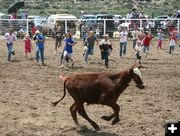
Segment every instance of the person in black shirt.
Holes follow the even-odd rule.
[[[58,48],[62,45],[63,33],[61,27],[58,27],[56,32],[55,35],[56,40],[55,43],[55,51],[57,54],[57,48]]]
[[[110,40],[109,41],[109,37],[107,33],[105,36],[104,34],[104,39],[100,42],[99,47],[101,51],[101,59],[104,60],[105,60],[105,67],[108,68],[109,55],[112,50],[112,44]]]

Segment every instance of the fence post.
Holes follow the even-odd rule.
[[[103,33],[105,36],[106,32],[106,20],[104,18],[104,33]]]
[[[29,20],[27,17],[26,22],[26,26],[27,34],[29,34],[29,22],[28,24]]]
[[[65,33],[67,33],[67,20],[65,20]]]
[[[142,19],[140,19],[140,31],[142,28]]]
[[[177,23],[178,29],[178,34],[180,31],[180,19],[178,17],[178,23],[177,21],[178,25]]]

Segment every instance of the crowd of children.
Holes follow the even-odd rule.
[[[85,63],[88,63],[88,57],[89,55],[93,55],[95,43],[99,46],[101,57],[101,59],[105,61],[105,67],[108,68],[109,66],[109,56],[113,48],[114,44],[109,40],[109,34],[103,35],[103,39],[99,42],[93,31],[87,31],[86,36],[84,36],[83,42],[84,48],[83,59]],[[140,32],[135,26],[132,32],[133,44],[132,46],[134,50],[135,62],[137,62],[141,63],[141,61],[143,53],[144,53],[144,58],[147,58],[150,50],[151,45],[152,47],[152,42],[151,42],[153,37],[151,33],[148,31],[144,32],[144,30],[140,28]],[[59,30],[59,33],[57,33],[57,37],[60,32],[60,39],[59,42],[60,42],[64,39],[65,46],[64,47],[62,55],[60,59],[61,64],[61,68],[63,68],[65,63],[65,61],[69,62],[69,59],[72,63],[72,67],[74,66],[75,62],[72,58],[73,50],[73,46],[77,43],[73,38],[71,32],[67,32],[63,37],[62,31]],[[36,29],[34,37],[33,35],[33,40],[36,44],[36,63],[38,63],[40,58],[42,63],[44,66],[44,54],[45,38],[43,34],[42,35],[38,29],[37,31]],[[128,32],[126,28],[122,28],[122,29],[119,33],[119,54],[120,58],[124,58],[126,54],[126,48],[128,40]],[[7,60],[10,61],[11,59],[11,54],[15,55],[15,54],[13,46],[13,42],[17,39],[12,29],[9,29],[9,32],[5,34],[5,38],[7,43],[8,55]],[[175,45],[177,45],[177,40],[180,39],[180,32],[179,34],[175,28],[174,30],[170,31],[169,34],[169,46],[168,53],[171,54],[174,49]],[[26,34],[23,40],[24,42],[24,47],[25,57],[28,61],[28,54],[30,54],[32,49],[33,49],[32,42],[31,38],[30,38],[29,34]],[[157,49],[162,49],[163,45],[164,34],[163,34],[161,29],[157,31]],[[61,44],[61,43],[56,42],[59,37],[56,38],[55,45],[55,50],[57,54],[57,47],[62,45]],[[180,44],[179,47],[180,49]]]

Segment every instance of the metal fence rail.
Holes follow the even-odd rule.
[[[129,31],[130,33],[136,26],[140,31],[140,29],[144,29],[146,31],[150,31],[155,36],[158,30],[158,29],[162,29],[163,33],[167,36],[170,29],[176,29],[179,33],[180,31],[180,19],[176,19],[174,18],[172,19],[84,19],[86,20],[79,19],[75,19],[71,20],[67,19],[55,20],[47,20],[21,19],[12,19],[14,20],[6,19],[0,19],[0,35],[4,35],[8,30],[9,28],[13,28],[18,37],[21,37],[23,34],[28,33],[32,36],[34,33],[34,29],[38,29],[43,33],[52,37],[54,37],[55,33],[56,32],[58,27],[65,33],[68,31],[70,31],[78,38],[82,37],[84,33],[85,33],[89,30],[91,30],[97,33],[99,32],[101,36],[107,33],[112,37],[116,38],[117,37],[116,33],[122,29],[120,28],[126,27]],[[34,23],[38,21],[39,22],[38,24]]]

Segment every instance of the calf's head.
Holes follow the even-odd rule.
[[[144,89],[145,87],[143,84],[141,73],[138,67],[135,67],[130,70],[130,75],[131,73],[132,78],[136,84],[136,88],[137,87],[140,89]]]

